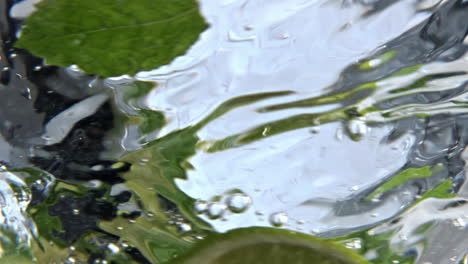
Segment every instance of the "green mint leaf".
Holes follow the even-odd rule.
[[[200,33],[206,29],[207,25],[199,12],[196,0],[47,0],[37,4],[37,10],[26,21],[16,47],[27,49],[35,55],[45,58],[48,64],[66,67],[75,64],[87,73],[108,77],[126,74],[133,75],[142,70],[150,70],[171,62],[175,57],[185,54],[186,50],[198,39]]]

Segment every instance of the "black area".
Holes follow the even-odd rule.
[[[131,247],[125,250],[127,254],[128,254],[136,261],[143,264],[151,264],[151,262],[146,259],[141,253],[140,251],[135,248]]]

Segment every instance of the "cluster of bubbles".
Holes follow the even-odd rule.
[[[203,214],[212,219],[218,219],[224,216],[226,212],[237,213],[242,213],[246,211],[251,205],[252,201],[251,197],[243,193],[235,193],[229,195],[225,197],[219,197],[213,201],[208,202],[201,200],[195,202],[194,207],[195,212],[199,214]]]
[[[235,193],[224,196],[218,196],[210,201],[199,200],[195,202],[194,207],[195,212],[200,215],[203,215],[213,220],[220,219],[224,219],[230,213],[238,214],[242,213],[246,211],[251,207],[252,203],[251,197],[246,194],[242,193]],[[269,215],[268,220],[271,225],[275,227],[281,227],[287,225],[288,221],[288,215],[284,212],[276,212]],[[258,216],[262,217],[265,214],[259,210],[254,213]]]

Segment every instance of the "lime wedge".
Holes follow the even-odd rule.
[[[249,228],[237,229],[224,234],[215,234],[211,235],[197,244],[189,253],[174,260],[170,264],[310,264],[368,264],[369,262],[355,252],[339,244],[308,235],[290,231],[278,229],[257,227],[255,228]]]

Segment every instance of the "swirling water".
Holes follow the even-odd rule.
[[[467,107],[468,59],[468,3],[462,0],[338,1],[207,0],[199,3],[210,27],[186,54],[169,65],[131,77],[124,76],[103,80],[83,74],[76,66],[65,69],[49,66],[25,51],[11,49],[23,15],[11,0],[2,3],[1,101],[0,158],[2,162],[0,199],[3,236],[0,254],[5,261],[26,256],[42,263],[161,263],[211,232],[221,232],[247,226],[274,226],[334,239],[360,252],[374,263],[467,263],[468,188],[465,182],[468,133]],[[12,251],[10,244],[22,244],[21,252]]]

